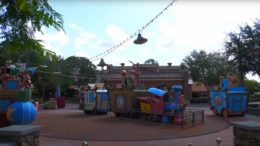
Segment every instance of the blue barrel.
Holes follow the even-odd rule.
[[[32,102],[28,101],[29,102],[23,102],[17,101],[10,105],[7,111],[7,119],[12,123],[10,124],[17,125],[26,125],[32,123],[36,117],[37,112],[35,107]]]

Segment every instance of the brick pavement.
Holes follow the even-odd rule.
[[[220,131],[212,134],[200,136],[191,137],[174,139],[166,140],[143,141],[88,141],[89,146],[186,146],[189,144],[187,143],[192,143],[193,146],[216,146],[216,142],[215,142],[218,137],[222,139],[221,146],[232,146],[233,144],[233,140],[232,127]],[[72,140],[58,139],[45,137],[41,137],[40,142],[41,140],[41,146],[80,146],[83,142],[84,141],[76,140]]]
[[[221,138],[222,140],[221,146],[233,146],[233,139],[232,126],[227,128],[215,129],[213,133],[211,130],[210,134],[204,133],[200,136],[193,135],[189,135],[190,131],[187,131],[186,135],[184,131],[181,136],[187,138],[180,138],[176,137],[170,138],[163,140],[152,140],[155,139],[161,139],[159,138],[153,138],[149,140],[139,140],[137,141],[133,139],[129,140],[121,141],[117,140],[112,141],[96,140],[88,140],[89,145],[90,146],[160,146],[187,146],[190,141],[194,146],[215,146],[216,142],[215,141],[217,137]],[[43,129],[41,133],[43,133],[40,138],[41,146],[80,146],[83,142],[87,140],[81,137],[77,139],[76,137],[72,138],[64,137],[66,138],[58,137],[54,134],[60,134],[54,129],[48,133],[46,133],[44,125],[43,124]],[[54,117],[50,118],[50,113],[55,115],[56,114],[62,113],[64,114],[69,111],[59,109],[54,111],[40,111],[38,119],[44,119],[49,120],[49,124],[51,122],[57,124],[61,123]],[[229,118],[230,122],[234,121],[251,120],[259,120],[260,122],[260,117],[249,115],[244,116],[246,117],[237,117]],[[74,111],[72,112],[67,116],[75,116],[72,118],[79,119],[74,121],[74,124],[87,118],[78,115],[78,111]],[[203,105],[205,106],[200,108],[206,109],[206,115],[210,115],[209,110],[207,110],[207,106]],[[72,128],[66,126],[63,128],[73,131],[73,125]],[[213,123],[214,126],[219,126],[218,123]],[[104,128],[102,126],[95,130],[98,130]],[[75,135],[78,133],[84,135],[84,133],[77,132]],[[40,121],[36,120],[35,124]],[[218,119],[222,119],[219,116]],[[163,133],[162,133],[158,135],[163,135]],[[174,133],[177,135],[180,133]],[[77,131],[82,131],[83,129]],[[131,133],[128,134],[131,135]],[[66,132],[69,133],[71,132]]]

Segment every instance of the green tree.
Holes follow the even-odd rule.
[[[186,56],[183,60],[182,65],[185,65],[190,72],[192,77],[194,81],[198,81],[203,82],[207,86],[213,84],[218,84],[219,82],[219,76],[227,76],[227,75],[232,73],[236,73],[236,71],[232,65],[228,63],[224,56],[219,53],[208,53],[203,50],[199,51],[192,51],[189,56]]]
[[[225,51],[226,55],[230,62],[231,62],[235,65],[238,70],[241,82],[244,84],[245,75],[249,72],[253,71],[252,72],[257,74],[260,75],[259,62],[260,64],[260,55],[259,51],[260,41],[260,21],[256,20],[253,27],[247,24],[243,26],[240,26],[240,32],[237,33],[233,32],[229,33],[228,36],[227,40],[225,42]],[[257,48],[258,46],[258,51],[256,50]]]
[[[96,76],[96,66],[86,58],[84,57],[78,57],[73,56],[66,58],[61,64],[62,71],[66,74],[72,75],[73,74],[79,73],[78,75],[80,80],[79,81],[83,83],[88,82],[92,80],[95,80]]]
[[[254,48],[253,46],[254,50],[253,53],[255,56],[255,61],[253,65],[252,64],[252,69],[253,73],[258,74],[256,75],[260,76],[260,21],[259,19],[255,21],[254,24],[253,28],[254,40]]]
[[[254,80],[245,80],[245,87],[248,89],[249,95],[253,95],[255,92],[259,92],[260,90],[260,83]]]
[[[58,73],[60,71],[59,69],[58,62],[61,62],[63,58],[54,54],[52,58],[46,59],[42,58],[39,60],[35,62],[31,62],[28,65],[39,67],[37,69],[36,75],[35,73],[32,77],[32,81],[35,87],[40,95],[46,95],[46,93],[44,94],[43,92],[43,88],[45,92],[48,91],[55,91],[58,85],[62,86],[71,80],[68,79],[68,77],[62,75],[62,72]],[[32,55],[29,59],[32,61],[34,61],[30,59],[33,59],[38,56],[33,56],[34,53],[32,53]],[[46,65],[46,67],[41,67],[41,65]]]
[[[47,50],[40,44],[40,40],[36,40],[34,37],[34,33],[38,31],[41,32],[42,26],[48,27],[52,26],[56,29],[59,30],[63,29],[63,20],[61,15],[52,9],[47,0],[1,0],[0,5],[0,52],[2,56],[7,57],[14,54],[16,55],[21,54],[25,52],[31,52],[32,50],[41,55],[48,57],[53,55],[53,53]]]
[[[157,64],[158,65],[159,64],[156,60],[152,59],[148,59],[143,63],[146,64]]]

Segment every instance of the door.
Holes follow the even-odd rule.
[[[101,91],[103,92],[97,92],[97,111],[100,112],[104,113],[108,112],[108,94],[106,90]]]
[[[87,94],[84,107],[84,110],[90,111],[94,110],[95,106],[95,92],[93,91],[88,91]]]

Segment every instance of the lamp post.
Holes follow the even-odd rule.
[[[101,67],[101,71],[103,72],[104,65],[105,67],[107,65],[104,60],[103,58],[102,58],[97,66]]]
[[[42,85],[42,95],[42,99],[44,99],[45,93],[44,86],[45,85],[39,84]],[[38,76],[39,82],[41,82],[43,78],[42,77],[42,73],[40,73],[39,78]],[[39,65],[39,68],[44,68],[42,69],[49,67],[46,65]],[[39,90],[41,90],[40,88]],[[41,86],[40,86],[40,87],[41,87]]]
[[[77,88],[79,88],[79,80],[80,68],[76,67],[75,66],[72,70],[72,74],[74,77],[74,79],[77,85]]]
[[[97,81],[97,82],[101,82],[104,78],[104,67],[107,66],[107,65],[104,60],[102,57],[98,65],[97,66],[101,67],[101,72],[99,76],[98,74]]]

